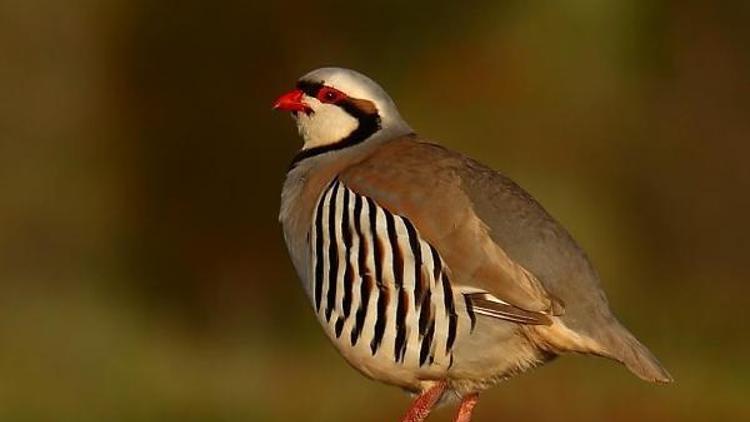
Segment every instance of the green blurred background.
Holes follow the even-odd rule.
[[[615,312],[669,367],[678,382],[665,388],[647,385],[604,359],[569,356],[483,394],[476,420],[639,421],[750,420],[750,338],[748,334],[750,175],[750,2],[644,0],[482,1],[469,4],[428,2],[119,0],[0,0],[0,421],[395,421],[411,400],[398,389],[367,380],[346,365],[321,333],[290,265],[277,222],[279,194],[286,167],[300,143],[289,117],[269,111],[274,97],[292,87],[296,77],[323,64],[356,68],[377,80],[393,95],[404,115],[420,133],[505,171],[537,197],[578,239],[600,271]],[[448,421],[454,409],[444,407],[431,420]]]

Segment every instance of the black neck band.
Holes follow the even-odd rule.
[[[356,128],[348,135],[342,139],[334,143],[323,145],[300,151],[294,157],[290,165],[290,170],[297,166],[300,162],[308,158],[332,151],[339,150],[361,143],[381,129],[381,123],[380,116],[376,113],[369,113],[361,109],[352,101],[348,99],[335,104],[357,120],[358,124]],[[300,81],[296,86],[308,96],[315,97],[323,84]]]

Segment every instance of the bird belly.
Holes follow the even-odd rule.
[[[448,375],[450,387],[461,395],[468,393],[481,391],[495,385],[504,380],[538,365],[554,357],[541,351],[529,337],[525,327],[516,323],[478,315],[476,321],[475,329],[471,336],[464,336],[459,339],[454,350],[455,363],[451,368]]]

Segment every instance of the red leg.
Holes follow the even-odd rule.
[[[433,407],[438,401],[447,387],[445,382],[440,382],[422,393],[416,398],[401,421],[402,422],[423,422],[429,414]]]
[[[474,393],[467,395],[463,398],[458,410],[455,420],[455,422],[470,422],[472,418],[472,414],[474,408],[478,402],[479,397],[478,393]]]

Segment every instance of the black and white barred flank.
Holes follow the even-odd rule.
[[[348,342],[340,347],[355,347],[361,342],[368,342],[370,355],[375,356],[384,353],[397,364],[409,361],[418,366],[431,365],[436,359],[452,362],[452,353],[460,322],[473,329],[475,317],[471,302],[466,298],[457,306],[457,299],[464,296],[455,293],[446,267],[437,250],[419,236],[418,230],[408,219],[390,212],[367,197],[355,193],[338,180],[334,180],[322,194],[316,206],[310,240],[312,265],[311,277],[314,307],[322,324],[329,327],[339,343]]]

